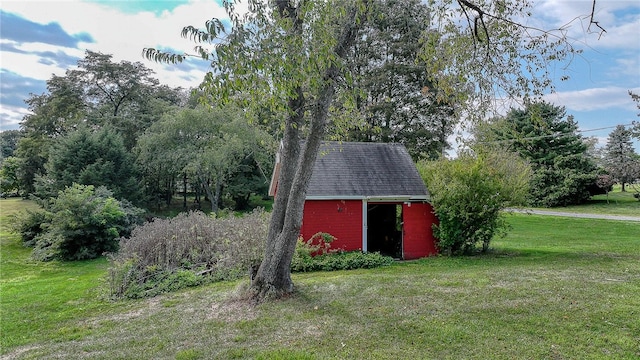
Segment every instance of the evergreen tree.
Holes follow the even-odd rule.
[[[596,181],[596,166],[587,153],[588,147],[584,139],[578,132],[578,125],[571,115],[565,118],[565,108],[544,102],[528,104],[525,109],[511,109],[505,118],[496,121],[491,127],[493,133],[490,139],[501,144],[509,150],[517,152],[532,164],[533,174],[530,186],[530,193],[529,200],[532,205],[550,207],[581,203],[590,198],[589,187]]]
[[[45,166],[47,173],[38,179],[36,195],[44,199],[55,196],[58,192],[75,183],[85,185],[104,186],[113,192],[116,198],[136,202],[140,200],[133,160],[124,147],[122,137],[110,128],[103,128],[93,132],[88,127],[80,127],[79,129],[67,135],[54,144],[50,152],[49,158]]]
[[[455,122],[452,103],[436,100],[437,86],[427,72],[427,64],[419,56],[422,44],[418,41],[428,22],[430,13],[428,5],[418,0],[375,0],[372,6],[370,21],[361,28],[354,44],[350,60],[353,73],[355,78],[353,86],[358,91],[357,100],[357,107],[364,115],[365,120],[363,125],[350,132],[348,139],[358,141],[391,142],[403,143],[413,158],[437,158],[450,148],[446,138],[452,133]]]
[[[622,125],[618,125],[609,135],[606,147],[606,156],[605,154],[606,163],[605,167],[610,174],[621,184],[623,193],[626,191],[625,184],[634,182],[640,176],[638,160],[631,140],[632,134],[631,130],[627,129]]]

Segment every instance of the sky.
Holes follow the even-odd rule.
[[[54,74],[61,76],[90,50],[113,55],[113,61],[138,61],[154,71],[160,83],[175,87],[191,88],[199,85],[210,65],[194,58],[178,66],[155,63],[142,58],[142,49],[148,47],[172,50],[177,53],[191,52],[195,44],[179,35],[183,27],[189,25],[203,27],[206,20],[225,17],[225,11],[218,0],[87,0],[83,1],[61,0],[0,0],[0,130],[16,129],[28,110],[24,101],[30,93],[39,94],[46,92],[46,81]],[[527,21],[530,25],[547,29],[559,27],[569,23],[567,31],[575,46],[585,51],[568,64],[556,64],[550,69],[556,81],[556,91],[545,96],[546,101],[566,107],[567,114],[575,117],[584,136],[596,137],[603,146],[608,135],[616,125],[626,125],[639,120],[637,107],[628,94],[629,89],[640,94],[640,0],[597,0],[595,18],[607,32],[600,34],[586,32],[589,20],[582,17],[591,13],[592,0],[534,0],[533,17]],[[635,141],[636,150],[640,153],[640,143]],[[570,80],[559,81],[567,74]]]

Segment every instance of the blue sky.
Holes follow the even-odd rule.
[[[224,11],[217,0],[187,1],[121,1],[105,0],[83,1],[56,1],[2,0],[0,27],[0,130],[16,129],[27,110],[24,100],[32,93],[40,94],[46,91],[45,81],[53,74],[62,75],[82,57],[87,49],[114,55],[114,60],[140,61],[156,72],[156,76],[164,85],[188,87],[198,86],[208,68],[207,63],[192,61],[178,67],[153,63],[142,58],[141,52],[144,47],[159,47],[189,52],[195,44],[180,37],[181,28],[187,25],[201,26],[211,17],[224,17]],[[575,41],[576,46],[583,49],[584,53],[569,64],[556,64],[550,69],[557,80],[555,93],[545,96],[548,101],[565,106],[568,114],[575,116],[584,135],[598,137],[603,145],[613,126],[639,120],[637,107],[627,93],[630,89],[640,94],[640,0],[597,0],[596,19],[608,31],[601,36],[584,32],[588,22],[576,17],[590,13],[592,0],[535,0],[531,24],[545,28],[558,27],[571,22],[568,33]],[[564,75],[570,75],[569,81],[558,81]],[[636,148],[640,153],[640,145],[636,141]]]

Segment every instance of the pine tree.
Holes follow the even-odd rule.
[[[625,184],[633,182],[636,178],[640,176],[637,157],[631,140],[632,132],[623,125],[618,125],[609,135],[606,147],[606,153],[605,157],[607,162],[606,168],[609,172],[622,186],[622,192],[626,192]]]
[[[364,115],[364,126],[349,132],[349,141],[397,142],[404,144],[414,159],[425,158],[435,159],[444,154],[450,147],[447,140],[457,122],[452,103],[436,100],[437,86],[428,74],[426,62],[419,57],[422,45],[418,40],[430,18],[430,10],[428,5],[418,0],[377,0],[373,2],[371,20],[360,29],[349,60],[355,79],[353,86],[360,91],[357,101],[358,108]]]
[[[114,196],[119,199],[125,199],[135,202],[139,201],[140,197],[134,164],[130,154],[125,149],[122,137],[111,128],[107,127],[94,131],[82,125],[78,130],[71,132],[58,140],[49,151],[49,157],[45,166],[47,173],[36,180],[36,190],[35,195],[43,199],[56,196],[58,192],[75,183],[83,185],[104,186],[113,192]]]
[[[525,109],[512,109],[505,118],[497,121],[491,126],[492,132],[491,139],[507,146],[509,150],[517,152],[522,157],[530,162],[534,171],[530,186],[530,203],[535,206],[551,207],[582,203],[590,197],[589,188],[596,180],[596,166],[587,153],[588,147],[584,139],[578,132],[577,122],[570,116],[566,116],[565,108],[542,102],[528,104]]]

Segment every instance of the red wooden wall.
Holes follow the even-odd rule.
[[[403,255],[404,259],[415,259],[437,254],[436,241],[433,235],[432,225],[437,221],[431,205],[427,203],[411,203],[409,204],[403,204],[403,220],[404,224],[403,245]]]
[[[362,200],[309,200],[305,202],[301,234],[306,241],[318,232],[326,232],[337,238],[331,245],[331,249],[342,249],[346,251],[362,250]],[[437,254],[436,241],[433,235],[432,225],[437,222],[432,206],[428,203],[411,203],[410,205],[405,203],[403,207],[403,221],[404,225],[403,242],[403,259],[415,259]]]
[[[304,212],[301,233],[306,241],[318,232],[325,232],[330,234],[337,238],[331,245],[331,249],[342,249],[346,251],[362,250],[362,200],[306,200],[304,207]]]

